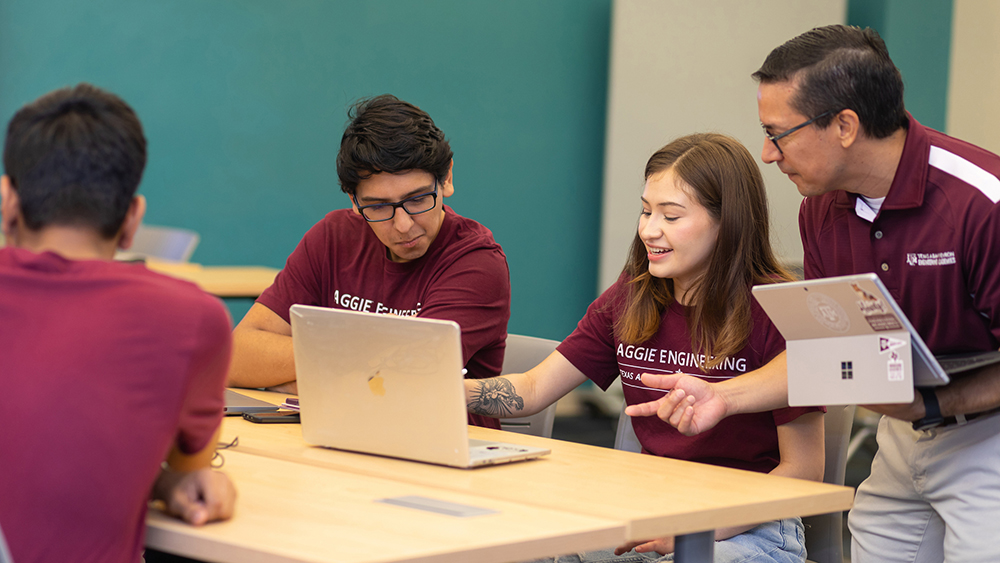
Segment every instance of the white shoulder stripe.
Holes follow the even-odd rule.
[[[1000,179],[973,163],[955,154],[936,146],[930,146],[929,164],[977,188],[995,204],[1000,200]]]

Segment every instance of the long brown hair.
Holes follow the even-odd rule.
[[[704,356],[704,368],[714,367],[746,345],[751,331],[751,285],[791,280],[792,276],[777,260],[770,244],[768,203],[762,176],[752,156],[738,140],[721,134],[701,133],[676,139],[652,155],[646,165],[645,178],[671,168],[676,176],[690,188],[690,193],[709,213],[719,226],[717,239],[706,274],[691,289],[693,308],[688,317],[693,349]],[[650,340],[659,329],[664,311],[675,299],[672,279],[658,278],[650,275],[647,251],[637,232],[632,244],[624,271],[629,279],[624,312],[615,327],[616,338],[624,343],[637,344]]]

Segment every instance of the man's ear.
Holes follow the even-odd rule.
[[[126,250],[132,246],[135,234],[142,222],[146,209],[146,202],[145,197],[141,195],[133,197],[119,232],[119,238],[117,244],[119,249]]]
[[[858,139],[861,134],[860,120],[856,112],[850,109],[845,109],[838,113],[834,119],[834,124],[837,128],[836,131],[841,146],[846,149],[853,145]]]
[[[454,194],[453,175],[453,168],[454,162],[452,158],[449,164],[448,171],[444,179],[440,184],[440,192],[443,197],[449,197]]]
[[[9,244],[12,244],[16,238],[16,234],[15,230],[18,224],[20,215],[20,208],[19,197],[11,182],[10,177],[3,174],[0,178],[0,230],[6,238]]]
[[[348,194],[349,200],[350,198],[352,208],[355,214],[356,214],[360,215],[360,211],[356,202],[356,195],[354,194]]]

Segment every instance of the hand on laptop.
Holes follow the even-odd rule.
[[[657,375],[653,374],[642,374],[641,379],[644,385],[652,388],[670,390],[664,397],[655,401],[629,406],[625,412],[630,416],[650,416],[655,415],[676,428],[681,433],[687,435],[696,435],[713,427],[727,415],[728,407],[723,397],[715,392],[715,388],[710,384],[698,378],[684,374]]]
[[[178,471],[162,471],[154,487],[153,499],[164,501],[166,513],[179,518],[190,524],[199,526],[212,521],[229,519],[233,513],[236,495],[236,490],[228,476],[221,472],[210,469],[200,469],[193,471],[184,472]]]

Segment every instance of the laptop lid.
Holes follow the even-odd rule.
[[[224,415],[229,416],[241,415],[247,413],[273,412],[279,410],[279,407],[270,403],[247,396],[227,388],[225,394],[225,398]]]
[[[9,551],[2,529],[0,529],[0,563],[13,563],[13,559]]]
[[[293,304],[290,313],[303,436],[307,442],[323,446],[460,467],[465,467],[538,457],[549,450],[510,445],[481,445],[476,449],[490,455],[473,462],[468,435],[460,326],[452,321],[383,315]]]
[[[903,403],[913,401],[913,385],[934,386],[948,384],[949,378],[876,275],[871,273],[856,275],[754,286],[753,294],[787,341],[789,405]]]

